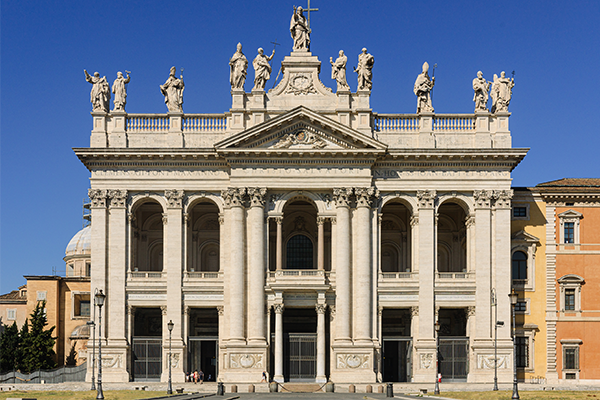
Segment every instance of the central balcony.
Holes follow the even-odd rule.
[[[332,274],[330,271],[318,270],[295,270],[281,269],[283,270],[271,271],[268,272],[267,281],[267,285],[272,287],[292,289],[297,288],[306,288],[317,287],[322,288],[331,285]]]

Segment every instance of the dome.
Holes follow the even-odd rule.
[[[66,256],[80,255],[85,254],[90,254],[91,246],[91,225],[89,225],[84,228],[75,234],[67,246],[66,251]]]

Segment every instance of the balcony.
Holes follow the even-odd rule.
[[[330,285],[331,272],[322,270],[286,270],[269,271],[267,278],[267,285],[273,287],[283,287],[291,289],[296,288],[307,288],[317,286],[321,287]]]

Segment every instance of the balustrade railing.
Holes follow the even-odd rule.
[[[449,114],[436,114],[433,119],[433,132],[475,132],[475,116],[472,114],[461,115]]]
[[[374,116],[375,131],[382,133],[390,133],[413,132],[417,132],[419,129],[419,116],[414,114],[378,114]]]
[[[142,272],[140,271],[135,271],[133,272],[129,272],[128,274],[128,278],[131,279],[160,279],[164,276],[166,276],[166,273],[161,272],[147,271]]]
[[[189,279],[217,279],[222,278],[223,274],[222,272],[201,272],[191,271],[189,272],[185,272],[185,277]]]
[[[437,278],[440,279],[467,279],[474,278],[474,273],[464,272],[438,272],[437,274]]]
[[[385,280],[392,279],[409,279],[416,278],[418,274],[417,272],[383,272],[381,273],[380,274],[381,278]]]
[[[169,116],[165,114],[128,114],[126,122],[126,131],[132,133],[166,133],[169,129]]]
[[[185,114],[182,123],[183,131],[187,133],[196,133],[219,132],[225,132],[227,128],[227,117],[223,114]]]

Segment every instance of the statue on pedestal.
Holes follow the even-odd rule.
[[[243,88],[247,74],[248,61],[245,56],[242,52],[242,47],[241,43],[238,43],[236,52],[234,53],[229,62],[230,68],[230,83],[232,89],[243,89]]]
[[[92,84],[92,88],[90,94],[90,100],[93,106],[93,111],[98,111],[109,112],[110,88],[105,76],[101,77],[98,72],[95,72],[93,76],[90,76],[88,72],[84,68],[84,73],[87,81]]]
[[[472,83],[474,91],[474,95],[473,100],[475,103],[475,112],[480,111],[488,111],[487,107],[487,103],[489,98],[488,94],[491,83],[486,81],[481,71],[478,71],[477,76]]]
[[[495,73],[492,85],[491,93],[493,102],[492,105],[492,113],[499,111],[507,112],[512,96],[512,89],[514,86],[514,78],[507,78],[503,70],[499,79]]]
[[[346,80],[346,72],[347,56],[345,56],[343,50],[339,50],[339,56],[334,63],[332,56],[330,58],[330,62],[332,66],[331,78],[337,82],[337,90],[349,90],[349,86]]]
[[[175,76],[177,70],[173,65],[170,70],[170,76],[163,85],[160,85],[160,89],[165,98],[165,103],[167,106],[169,112],[183,112],[182,106],[183,102],[183,97],[184,83],[182,74],[178,80]]]
[[[429,65],[426,61],[422,68],[422,73],[417,76],[414,86],[414,92],[417,97],[417,113],[424,112],[434,112],[434,109],[432,105],[431,100],[430,93],[434,86],[435,82],[435,77],[431,79],[428,75]]]
[[[126,70],[127,78],[124,78],[122,72],[119,71],[117,74],[117,78],[113,81],[112,92],[114,95],[114,99],[113,101],[115,106],[113,111],[125,111],[126,100],[127,94],[126,90],[126,86],[130,81],[130,72]]]
[[[252,90],[264,90],[265,85],[270,77],[271,70],[271,66],[269,62],[273,57],[275,53],[274,49],[271,56],[265,56],[262,48],[258,48],[258,53],[253,62],[253,66],[255,70],[255,74],[254,87]]]
[[[293,45],[293,51],[300,50],[310,51],[310,35],[311,31],[309,27],[306,19],[303,14],[303,8],[299,5],[296,9],[294,6],[294,12],[290,24],[290,28],[291,36],[294,42]]]
[[[353,69],[358,75],[358,90],[371,90],[372,86],[372,70],[374,63],[374,58],[371,54],[367,53],[367,49],[363,48],[361,53],[358,58],[358,66]]]

